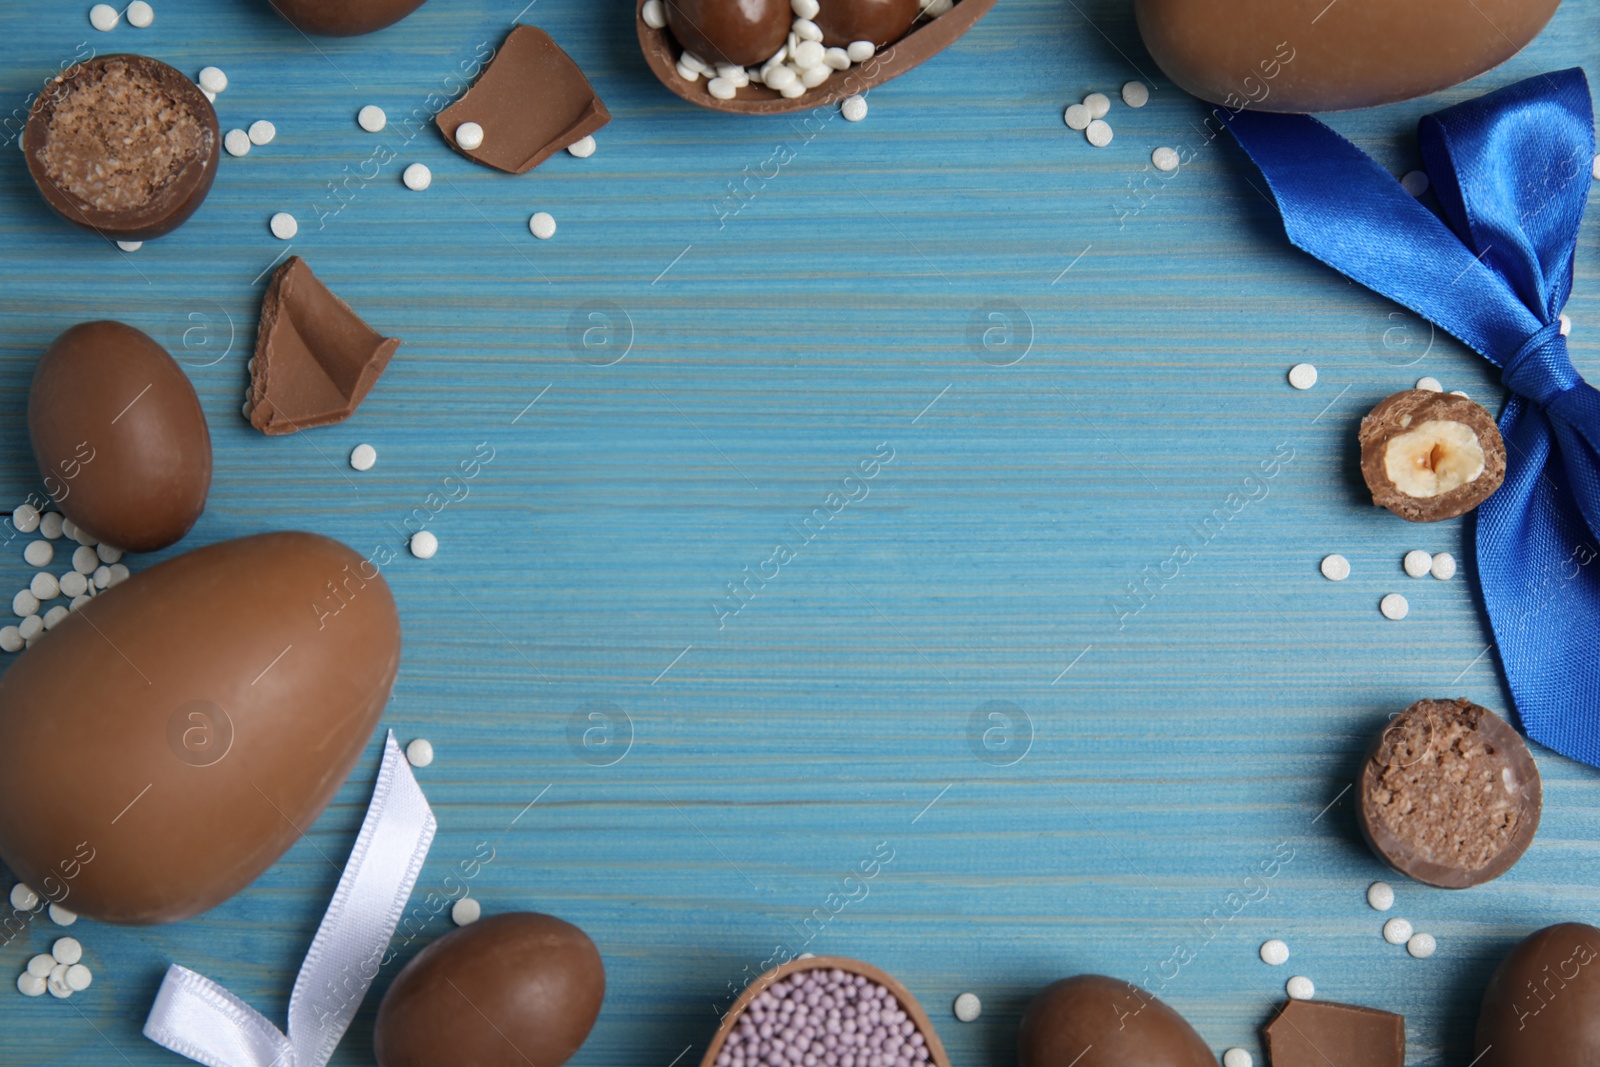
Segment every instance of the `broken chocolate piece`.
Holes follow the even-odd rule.
[[[176,69],[145,56],[118,54],[93,58],[65,70],[48,84],[33,105],[22,141],[30,173],[47,204],[65,219],[114,240],[141,241],[159,237],[177,228],[199,208],[211,189],[220,156],[221,139],[216,113],[198,86]]]
[[[250,424],[267,435],[279,435],[342,421],[354,413],[378,379],[402,341],[378,334],[318,279],[300,257],[292,256],[275,272],[263,303],[248,401]]]
[[[1490,412],[1466,397],[1414,388],[1388,397],[1363,418],[1360,427],[1361,469],[1375,503],[1412,522],[1433,522],[1455,517],[1474,509],[1500,487],[1505,475],[1506,455],[1503,441]]]
[[[1443,888],[1463,888],[1488,882],[1509,870],[1530,846],[1538,826],[1542,803],[1541,777],[1525,743],[1511,726],[1495,714],[1464,699],[1417,701],[1389,723],[1373,744],[1360,776],[1358,818],[1363,833],[1375,853],[1398,871],[1424,883]]]
[[[1291,1000],[1263,1031],[1271,1067],[1404,1067],[1405,1056],[1404,1016],[1368,1008],[1313,1000]]]
[[[470,159],[509,173],[521,174],[533,169],[555,153],[598,131],[610,121],[610,114],[576,63],[541,28],[519,25],[514,27],[487,68],[463,97],[436,117],[437,125],[452,147]],[[468,151],[456,143],[456,128],[467,122],[477,123],[483,130],[482,144]]]

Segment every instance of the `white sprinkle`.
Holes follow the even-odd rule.
[[[70,937],[64,937],[56,940],[52,946],[51,955],[55,961],[69,965],[76,964],[81,960],[83,953],[81,944],[77,939]]]
[[[1294,976],[1289,979],[1285,987],[1287,995],[1293,1000],[1311,1000],[1315,994],[1315,988],[1313,982],[1306,976]]]
[[[69,520],[65,520],[63,524],[63,532],[79,544],[92,546],[97,543],[94,537],[81,527],[74,524]]]
[[[107,32],[116,28],[120,21],[120,16],[116,9],[106,4],[95,4],[89,11],[89,18],[92,26],[97,30]]]
[[[1570,336],[1572,327],[1572,323],[1570,317],[1563,312],[1558,315],[1559,332],[1562,337]]]
[[[1342,581],[1349,577],[1351,570],[1350,562],[1343,555],[1335,553],[1324,557],[1320,565],[1320,570],[1324,577],[1331,581]]]
[[[686,50],[680,56],[679,61],[681,65],[701,75],[710,76],[714,73],[714,68],[697,54]]]
[[[577,158],[588,158],[595,154],[597,145],[595,139],[591,134],[567,147],[568,153]]]
[[[868,110],[867,100],[861,95],[857,94],[846,98],[841,105],[841,114],[848,122],[860,122],[867,116]]]
[[[1470,399],[1469,394],[1461,390],[1451,390],[1449,395],[1458,396],[1466,399]]]
[[[822,42],[825,34],[817,23],[807,18],[796,18],[792,24],[792,30],[797,40],[797,44],[804,42]]]
[[[52,630],[70,615],[70,608],[62,605],[56,605],[45,612],[42,618],[45,630]]]
[[[375,105],[365,105],[358,113],[357,120],[360,127],[367,132],[374,133],[383,131],[387,124],[387,117],[385,112],[382,108]]]
[[[1177,151],[1169,147],[1158,147],[1152,154],[1152,163],[1158,171],[1169,173],[1178,169],[1182,158]]]
[[[458,900],[452,905],[451,914],[452,921],[458,926],[467,926],[479,920],[482,911],[481,906],[475,898],[465,897]]]
[[[136,28],[147,28],[152,25],[155,17],[152,6],[144,0],[134,0],[127,7],[126,16],[130,24]]]
[[[77,525],[69,518],[63,517],[61,528],[63,536],[76,541],[78,529]]]
[[[12,605],[13,612],[17,617],[25,619],[36,614],[39,607],[39,600],[28,588],[17,592],[13,598]]]
[[[1149,89],[1145,84],[1139,81],[1129,81],[1122,86],[1121,93],[1122,99],[1129,107],[1140,108],[1146,105],[1149,99]]]
[[[690,82],[697,82],[700,76],[699,72],[679,61],[676,65],[676,71],[681,79]]]
[[[196,81],[201,88],[208,92],[215,94],[222,94],[228,87],[228,78],[222,70],[214,66],[207,66],[200,71]]]
[[[662,0],[647,0],[642,9],[641,15],[646,25],[653,29],[663,29],[666,25],[666,17]]]
[[[70,611],[76,611],[94,599],[88,595],[79,595],[72,598],[68,606]]]
[[[251,141],[246,131],[239,129],[231,129],[224,136],[224,148],[230,156],[239,157],[247,155],[251,149]]]
[[[40,514],[36,508],[28,504],[22,504],[13,510],[11,520],[14,529],[22,533],[31,533],[38,529],[40,522]]]
[[[48,572],[42,571],[35,574],[29,585],[29,590],[40,602],[57,598],[61,592],[58,580]]]
[[[1409,612],[1409,603],[1403,595],[1396,593],[1392,593],[1383,597],[1380,603],[1380,611],[1388,619],[1392,621],[1399,621],[1405,619]]]
[[[25,639],[21,636],[20,629],[16,626],[9,625],[0,628],[0,650],[9,653],[14,653],[22,650],[25,646]]]
[[[98,557],[101,561],[109,564],[119,562],[124,553],[120,549],[108,544],[102,543],[96,546],[95,550]]]
[[[1433,392],[1443,392],[1442,384],[1435,378],[1428,375],[1418,379],[1414,389]]]
[[[292,240],[298,233],[298,223],[294,216],[286,212],[279,212],[270,218],[269,227],[274,237],[285,241]]]
[[[214,104],[216,100],[216,94],[208,90],[202,89],[201,91],[208,101]]]
[[[825,63],[825,47],[817,40],[803,40],[796,47],[793,54],[793,58],[796,65],[803,69],[821,66]]]
[[[815,88],[830,78],[834,73],[833,68],[824,63],[824,64],[805,69],[801,74],[801,84],[807,88]]]
[[[780,91],[780,95],[788,99],[793,99],[802,96],[806,91],[806,86],[804,81],[797,76],[795,81],[785,85]]]
[[[24,617],[18,625],[18,629],[25,642],[30,642],[43,632],[43,619],[36,614]]]
[[[39,532],[43,537],[52,540],[59,539],[63,535],[64,517],[58,512],[46,512],[40,517]]]
[[[709,80],[707,88],[710,94],[717,99],[728,100],[734,99],[737,95],[738,89],[730,80],[720,77]]]
[[[64,977],[66,985],[75,992],[80,992],[87,989],[92,984],[93,978],[92,973],[88,967],[79,963],[68,967]]]
[[[109,576],[108,583],[108,588],[113,587],[128,579],[131,576],[128,567],[121,563],[113,564],[108,567]]]
[[[51,903],[48,910],[49,918],[56,924],[64,927],[73,925],[77,920],[77,914],[55,903]]]
[[[424,530],[414,534],[409,541],[409,547],[412,554],[417,558],[426,560],[434,557],[438,549],[438,540],[432,532]]]
[[[65,999],[71,996],[74,991],[66,984],[66,973],[68,969],[67,965],[57,963],[46,981],[47,990],[54,998]]]
[[[403,181],[407,188],[418,192],[426,190],[431,186],[432,178],[431,170],[423,163],[413,163],[407,167],[403,173]]]
[[[1253,1067],[1253,1058],[1250,1052],[1242,1048],[1235,1047],[1227,1050],[1224,1054],[1222,1061],[1223,1067]]]
[[[1288,373],[1289,384],[1297,390],[1308,390],[1316,384],[1318,379],[1318,372],[1316,367],[1308,363],[1301,363],[1293,366]]]
[[[1082,103],[1089,111],[1092,119],[1102,119],[1108,114],[1111,106],[1109,98],[1104,94],[1096,92],[1089,94],[1083,98]]]
[[[1386,911],[1393,907],[1395,900],[1395,893],[1391,885],[1382,881],[1375,881],[1368,887],[1366,898],[1368,903],[1375,910]]]
[[[820,5],[818,0],[791,0],[791,8],[796,18],[809,20],[814,19],[820,11]]]
[[[41,568],[49,565],[54,555],[54,547],[48,540],[36,540],[28,544],[24,550],[24,559],[30,565],[36,568]]]
[[[781,64],[767,68],[764,75],[763,80],[767,87],[780,92],[787,86],[798,82],[798,76],[794,70],[787,66]]]
[[[846,50],[838,47],[830,47],[825,50],[824,62],[831,68],[837,71],[848,70],[852,63]]]
[[[257,146],[264,146],[271,143],[275,138],[277,133],[275,124],[266,120],[258,120],[250,125],[247,132],[250,142]]]
[[[868,41],[856,41],[849,44],[846,49],[847,56],[854,63],[862,63],[872,58],[876,51],[875,45]]]
[[[529,225],[530,231],[535,237],[541,240],[548,240],[555,235],[557,228],[556,220],[548,212],[536,212],[531,218]]]
[[[435,753],[430,741],[422,738],[413,739],[407,746],[406,751],[407,760],[415,767],[422,768],[429,766],[433,762]]]
[[[1422,578],[1429,574],[1433,564],[1433,558],[1431,554],[1422,550],[1411,550],[1403,557],[1403,568],[1406,574],[1413,578]]]
[[[115,242],[120,250],[130,253],[139,251],[144,246],[142,241],[119,241]]]
[[[1404,918],[1397,917],[1387,921],[1382,928],[1382,935],[1387,942],[1394,945],[1406,944],[1413,932],[1412,924]]]
[[[1455,576],[1457,568],[1456,559],[1449,553],[1439,553],[1434,556],[1430,570],[1433,577],[1438,580],[1447,581]]]
[[[972,992],[964,992],[956,997],[953,1006],[953,1012],[958,1021],[970,1023],[977,1020],[981,1016],[982,1005],[979,997]]]
[[[1108,146],[1113,140],[1114,132],[1111,126],[1102,119],[1093,119],[1085,130],[1087,141],[1094,147],[1101,148]]]
[[[1290,956],[1289,948],[1284,940],[1276,939],[1265,941],[1260,947],[1259,954],[1263,962],[1272,966],[1279,966],[1286,962]]]
[[[1597,154],[1592,165],[1592,175],[1595,180],[1600,181],[1600,154]]]
[[[1436,940],[1433,935],[1426,933],[1417,933],[1408,939],[1406,945],[1408,953],[1413,957],[1419,959],[1427,959],[1436,953],[1437,945]]]
[[[46,990],[46,980],[25,971],[17,978],[17,988],[24,996],[35,997],[43,995]]]
[[[104,566],[96,569],[91,576],[94,586],[98,589],[104,589],[109,587],[110,581],[110,573],[109,568]]]
[[[41,978],[47,978],[59,962],[52,954],[44,953],[33,956],[28,962],[26,966],[27,973]]]
[[[351,467],[358,471],[368,471],[375,465],[377,458],[376,450],[372,445],[364,443],[355,447],[350,454],[349,461]]]
[[[59,581],[59,590],[61,594],[70,598],[74,598],[84,595],[87,591],[89,584],[89,579],[84,573],[74,570],[62,576]]]
[[[1068,106],[1063,113],[1063,120],[1070,129],[1081,131],[1086,129],[1093,118],[1088,108],[1079,102]]]
[[[455,141],[458,147],[464,151],[473,151],[481,147],[484,142],[484,132],[482,127],[478,122],[462,122],[455,131]]]
[[[1404,175],[1401,181],[1402,186],[1406,192],[1414,197],[1421,197],[1430,188],[1430,181],[1428,176],[1425,172],[1418,170],[1413,170]]]

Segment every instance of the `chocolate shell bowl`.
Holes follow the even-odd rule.
[[[648,65],[662,84],[681,98],[704,108],[736,114],[769,115],[787,114],[835,104],[849,96],[863,93],[907,72],[937,55],[966,33],[994,7],[997,0],[958,0],[950,11],[936,17],[919,19],[906,34],[878,51],[872,58],[836,75],[798,97],[788,98],[753,79],[726,101],[710,95],[704,78],[692,83],[679,74],[676,66],[683,47],[667,28],[656,29],[648,26],[641,15],[647,0],[636,0],[635,20],[641,49]]]

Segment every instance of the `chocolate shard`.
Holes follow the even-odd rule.
[[[538,166],[550,156],[604,127],[612,117],[578,66],[541,28],[520,25],[514,27],[481,77],[462,98],[437,116],[436,123],[448,142],[466,157],[508,173],[522,174]],[[465,122],[474,122],[483,128],[483,144],[469,151],[456,143],[456,129]]]
[[[300,257],[292,256],[274,273],[264,300],[248,397],[249,419],[253,427],[270,436],[341,422],[353,414],[375,384],[402,341],[378,334],[322,283]]]
[[[1319,1001],[1291,1000],[1263,1031],[1271,1067],[1405,1067],[1404,1016],[1369,1008]]]

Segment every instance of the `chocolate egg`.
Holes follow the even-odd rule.
[[[1116,979],[1095,975],[1083,975],[1054,982],[1035,996],[1022,1019],[1018,1045],[1019,1067],[1213,1067],[1217,1061],[1206,1044],[1181,1015],[1137,986]]]
[[[1461,83],[1511,58],[1539,33],[1557,9],[1560,0],[1343,0],[1331,4],[1326,0],[1136,0],[1135,10],[1141,34],[1156,63],[1178,86],[1205,100],[1234,107],[1283,112],[1315,112],[1370,107],[1425,95]]]
[[[427,0],[269,0],[271,7],[290,23],[304,33],[326,36],[354,36],[370,33],[398,22],[420,7]]]
[[[1564,923],[1539,930],[1516,946],[1496,971],[1483,995],[1476,1033],[1474,1067],[1592,1067],[1600,1061],[1600,928],[1580,923]]]
[[[375,1053],[379,1067],[523,1067],[561,1067],[589,1037],[606,992],[604,966],[595,945],[580,928],[550,915],[523,912],[495,915],[450,932],[426,947],[398,974],[382,1001],[375,1023]]]
[[[111,320],[79,324],[61,334],[43,356],[33,375],[28,408],[29,432],[45,487],[65,515],[98,540],[128,551],[154,551],[176,542],[190,530],[204,508],[212,473],[211,439],[199,401],[187,376],[162,347],[140,330]]]
[[[794,15],[789,0],[666,0],[667,25],[680,45],[709,63],[754,66],[764,63],[786,43]]]
[[[852,42],[866,40],[881,48],[900,39],[917,19],[921,10],[918,0],[822,0],[821,8],[814,21],[824,32],[823,44],[835,47],[846,47]]]
[[[329,538],[282,531],[225,542],[177,556],[112,587],[70,614],[16,659],[0,680],[0,857],[22,881],[69,909],[103,921],[138,924],[177,921],[213,907],[247,886],[311,826],[358,760],[383,710],[398,669],[401,635],[394,601],[375,564]]]

